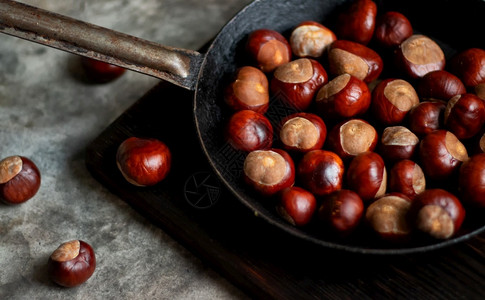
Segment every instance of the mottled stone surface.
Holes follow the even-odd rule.
[[[126,203],[112,194],[91,176],[85,166],[84,150],[95,137],[133,103],[158,82],[156,79],[130,71],[116,81],[101,86],[83,82],[77,56],[1,34],[0,39],[0,156],[21,155],[31,158],[42,172],[42,184],[36,196],[26,203],[16,206],[0,205],[0,299],[212,299],[245,298],[244,294],[158,228],[131,209]],[[229,18],[250,0],[106,0],[102,1],[88,0],[29,0],[24,2],[99,25],[167,45],[196,50],[213,37]],[[96,252],[98,265],[94,275],[83,285],[70,289],[55,286],[46,276],[46,264],[48,257],[61,243],[74,239],[82,239],[91,244]]]

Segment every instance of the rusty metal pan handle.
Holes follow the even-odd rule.
[[[6,0],[0,0],[0,32],[76,54],[92,58],[165,80],[187,89],[194,90],[203,55],[195,51],[170,47],[165,46],[68,17],[14,1]]]

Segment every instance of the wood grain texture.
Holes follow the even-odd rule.
[[[463,243],[430,252],[413,255],[397,255],[391,256],[355,254],[323,248],[296,239],[256,217],[222,188],[218,202],[209,209],[197,209],[189,204],[184,195],[184,184],[196,172],[210,172],[193,130],[192,109],[192,93],[163,83],[150,91],[115,121],[92,142],[86,152],[86,165],[96,179],[129,204],[141,214],[166,231],[201,259],[209,264],[252,297],[264,299],[375,299],[389,298],[398,299],[480,299],[485,293],[485,234],[481,234]],[[173,168],[165,181],[153,187],[143,188],[132,186],[123,179],[116,167],[114,158],[117,147],[124,139],[131,136],[149,136],[161,139],[173,150]]]

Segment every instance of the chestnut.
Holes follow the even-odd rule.
[[[356,77],[346,73],[336,77],[326,84],[321,87],[315,98],[316,106],[319,114],[329,119],[339,119],[355,117],[364,114],[369,108],[371,101],[371,94],[366,83]]]
[[[51,255],[48,260],[48,273],[50,278],[56,283],[65,287],[73,287],[82,284],[90,278],[94,272],[96,267],[96,260],[93,248],[87,243],[81,240],[74,240],[61,244]]]
[[[440,129],[432,132],[427,135],[421,140],[418,151],[420,165],[427,178],[434,181],[449,179],[451,175],[457,172],[462,162],[466,161],[468,157],[467,149],[465,147],[454,134],[448,131]]]
[[[419,138],[412,132],[407,128],[403,126],[393,126],[389,127],[386,127],[382,133],[380,142],[378,148],[381,155],[386,162],[393,163],[403,159],[409,159],[413,158],[419,143]]]
[[[359,119],[351,119],[349,120],[340,122],[331,129],[327,137],[326,147],[337,154],[345,161],[346,161],[361,153],[368,151],[373,151],[376,147],[378,140],[378,134],[375,128],[365,120]]]
[[[409,129],[419,137],[423,137],[427,134],[435,130],[444,128],[444,113],[446,106],[446,102],[438,100],[436,101],[427,101],[421,102],[415,106],[409,111],[408,116],[408,123]]]
[[[339,156],[331,151],[323,150],[313,150],[306,153],[301,160],[298,165],[297,173],[300,181],[303,186],[312,193],[319,196],[327,195],[342,188],[344,172],[344,166],[343,162]]]
[[[346,189],[341,189],[323,197],[317,213],[319,221],[320,221],[340,236],[345,237],[352,233],[359,225],[364,211],[364,205],[362,200],[356,192]]]
[[[249,152],[251,151],[271,148],[273,140],[273,128],[269,120],[262,114],[249,110],[242,110],[233,114],[230,118],[225,129],[225,138],[231,146],[238,150]]]
[[[231,109],[236,111],[243,110],[252,110],[263,114],[267,111],[269,104],[269,87],[268,80],[265,74],[257,68],[249,66],[243,66],[237,70],[233,81],[229,84],[225,90],[224,97],[225,101]]]
[[[482,153],[471,156],[469,160],[465,161],[461,166],[459,172],[459,190],[462,200],[467,203],[477,207],[485,208],[485,153]]]
[[[380,155],[375,152],[368,151],[358,155],[352,159],[348,167],[346,177],[347,175],[346,182],[349,189],[355,191],[365,203],[375,198],[382,196],[386,192],[387,186],[387,173],[384,161]]]
[[[420,78],[432,71],[443,70],[445,66],[445,56],[443,51],[439,45],[433,40],[425,35],[418,34],[414,34],[402,42],[396,50],[394,56],[397,67],[411,78],[416,79]]]
[[[474,91],[475,93],[480,99],[485,100],[485,83],[479,83],[481,84],[477,84],[474,88]]]
[[[246,156],[243,167],[243,177],[246,183],[256,191],[265,196],[273,195],[286,188],[293,186],[295,179],[295,169],[293,161],[289,154],[283,150],[274,148],[267,150],[256,150],[251,152]]]
[[[479,133],[485,123],[485,105],[484,101],[474,94],[467,93],[465,94],[453,96],[448,102],[444,114],[444,121],[446,129],[455,134],[458,139],[467,139],[472,137]]]
[[[417,163],[413,161],[408,159],[404,159],[394,164],[391,169],[389,173],[388,184],[388,192],[397,192],[406,195],[409,199],[413,200],[416,196],[425,190],[426,186],[426,181],[425,176],[421,168]]]
[[[377,11],[377,6],[375,2],[371,0],[357,0],[353,2],[340,13],[337,18],[337,35],[339,39],[354,41],[364,45],[367,45],[371,40],[374,33]]]
[[[446,101],[457,95],[466,93],[466,87],[460,79],[454,75],[444,70],[435,70],[437,71],[432,71],[423,76],[418,82],[416,90],[420,98],[425,100],[432,99],[438,99]]]
[[[407,17],[401,13],[396,11],[387,11],[381,15],[376,18],[376,23],[374,33],[374,39],[379,46],[386,48],[393,48],[398,46],[406,39],[410,37],[413,33],[413,29],[411,24]]]
[[[279,201],[276,207],[278,214],[291,224],[298,227],[305,226],[312,220],[315,213],[317,204],[315,196],[305,189],[294,186],[292,187],[286,188],[280,192]]]
[[[333,31],[318,22],[312,21],[304,21],[294,28],[292,32],[289,40],[293,54],[299,57],[308,57],[319,58],[330,44],[337,39]]]
[[[291,108],[300,111],[306,110],[311,104],[315,94],[324,84],[328,82],[328,76],[322,65],[314,59],[305,58],[301,58],[280,66],[275,70],[271,82],[270,88],[273,95]]]
[[[273,71],[279,66],[288,63],[291,59],[291,47],[285,37],[275,30],[267,29],[258,29],[249,34],[246,44],[246,51],[252,59],[258,68],[259,67],[264,73],[269,73]]]
[[[114,80],[120,77],[125,73],[126,69],[122,67],[104,62],[92,58],[86,57],[81,57],[81,64],[85,72],[87,77],[91,80],[98,83],[106,83]]]
[[[306,152],[322,148],[326,138],[327,132],[326,126],[323,120],[315,114],[302,112],[293,114],[283,119],[279,134],[280,140],[283,145],[283,148],[289,151]]]
[[[465,210],[458,198],[448,191],[441,189],[428,189],[416,196],[411,206],[410,217],[411,220],[415,220],[415,225],[418,230],[436,239],[446,239],[451,237],[460,229],[465,217]]]
[[[410,110],[419,103],[419,98],[413,86],[407,81],[400,79],[389,78],[382,81],[373,89],[370,109],[373,115],[379,122],[385,125],[396,125],[402,122]]]
[[[383,63],[382,59],[377,52],[361,44],[346,40],[337,40],[329,46],[328,55],[328,59],[329,73],[336,76],[347,73],[352,75],[367,83],[369,83],[378,78],[383,69]]]
[[[36,165],[28,158],[21,156],[11,156],[5,158],[0,161],[0,200],[7,204],[19,204],[25,202],[34,197],[40,188],[41,180],[41,175]]]
[[[409,240],[413,227],[408,218],[411,206],[411,200],[403,194],[397,193],[388,193],[378,198],[368,206],[365,212],[365,220],[375,234],[384,240],[394,242],[401,242]]]
[[[481,83],[485,83],[485,50],[478,48],[470,48],[457,53],[449,59],[449,69],[451,73],[452,73],[462,80],[466,87],[472,88],[477,85]]]
[[[485,154],[485,134],[484,134],[480,137],[479,142],[479,147],[482,153],[483,151]]]
[[[167,145],[158,139],[150,138],[131,137],[124,140],[118,147],[116,155],[116,160],[117,166],[124,178],[130,183],[137,186],[150,186],[158,183],[165,179],[168,174],[171,167],[171,153]]]

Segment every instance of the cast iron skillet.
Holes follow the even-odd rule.
[[[311,20],[318,21],[331,28],[335,16],[349,0],[256,0],[243,9],[223,27],[204,54],[189,50],[166,47],[160,45],[11,1],[0,0],[0,31],[23,38],[77,54],[94,58],[166,80],[195,92],[193,110],[196,128],[203,150],[218,177],[235,196],[258,216],[287,233],[319,246],[351,252],[369,254],[399,254],[423,252],[440,248],[461,242],[485,230],[483,218],[469,209],[463,229],[456,237],[444,241],[420,240],[407,245],[393,246],[380,243],[363,234],[349,241],[339,240],[313,229],[301,230],[288,224],[276,214],[272,205],[251,192],[241,181],[240,176],[245,155],[233,149],[225,143],[222,137],[222,130],[228,114],[222,100],[221,92],[227,81],[237,68],[248,63],[244,58],[243,47],[246,38],[251,31],[261,28],[270,28],[287,35],[300,21]],[[481,0],[377,1],[378,11],[395,10],[402,12],[410,19],[416,31],[434,38],[442,47],[448,57],[457,51],[469,47],[483,47],[484,41],[473,36],[473,32],[480,32],[485,29],[480,20],[485,11],[485,2]],[[281,117],[285,112],[269,109],[270,117]]]

